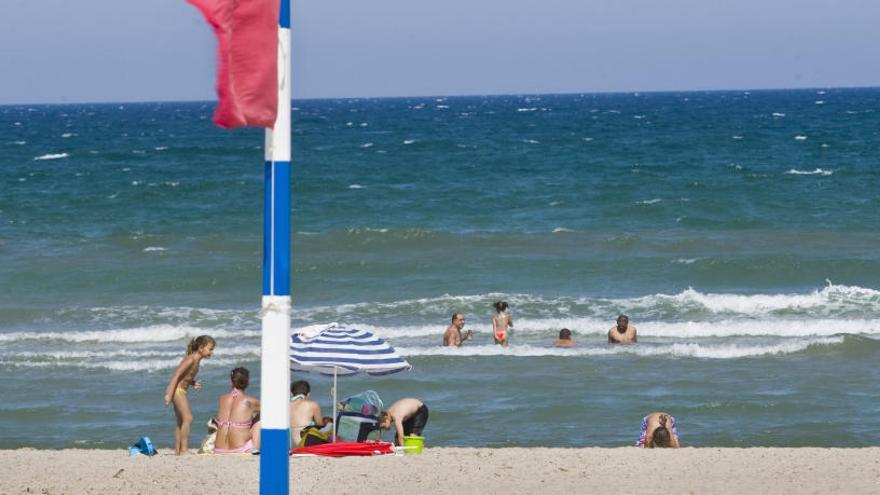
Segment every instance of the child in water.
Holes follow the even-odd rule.
[[[492,320],[493,330],[493,335],[496,343],[506,347],[509,345],[509,332],[513,324],[512,320],[507,312],[508,308],[508,304],[504,301],[500,301],[493,304],[496,312]]]
[[[187,355],[182,360],[172,377],[166,389],[164,400],[165,407],[173,402],[176,418],[175,441],[175,451],[178,456],[188,451],[188,438],[193,417],[189,403],[186,396],[190,385],[196,390],[201,389],[201,382],[195,380],[201,360],[212,356],[216,344],[214,339],[207,335],[202,335],[191,340],[187,346]]]

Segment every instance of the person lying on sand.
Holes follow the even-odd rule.
[[[322,428],[328,423],[332,422],[332,418],[326,417],[322,417],[320,405],[309,398],[310,390],[310,383],[304,380],[300,380],[291,384],[291,393],[289,409],[290,413],[290,427],[293,447],[300,443],[302,429],[311,426],[315,426]]]
[[[395,445],[402,446],[404,442],[404,436],[416,435],[420,437],[427,423],[429,414],[427,406],[420,400],[413,398],[404,398],[397,401],[379,415],[379,427],[383,430],[389,430],[393,424],[396,430],[395,441]]]
[[[559,338],[552,343],[556,347],[574,347],[575,343],[571,335],[572,335],[570,330],[564,327],[559,333]]]
[[[232,370],[230,379],[232,387],[231,391],[220,396],[218,403],[218,412],[216,416],[216,420],[218,427],[214,450],[214,454],[237,453],[248,453],[260,449],[260,423],[257,419],[260,407],[260,401],[244,393],[249,383],[249,370],[240,367]]]
[[[636,442],[636,446],[643,448],[665,447],[674,448],[680,447],[675,418],[667,413],[659,412],[653,412],[644,417],[642,421],[639,440]]]
[[[629,319],[627,315],[621,314],[618,318],[615,327],[611,327],[608,331],[608,343],[617,344],[637,343],[637,332],[636,327],[629,325]]]
[[[473,331],[469,330],[463,334],[461,333],[465,323],[465,318],[463,314],[459,313],[455,313],[452,317],[451,323],[444,333],[443,342],[443,346],[461,346],[464,341],[471,339],[473,335]]]

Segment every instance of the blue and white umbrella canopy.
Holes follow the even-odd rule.
[[[334,324],[313,326],[302,329],[291,337],[290,351],[291,371],[315,372],[334,376],[333,395],[334,440],[336,440],[336,410],[338,402],[336,381],[337,375],[351,375],[362,373],[373,375],[384,375],[412,369],[411,365],[397,354],[395,350],[382,339],[367,331],[343,328]]]
[[[343,328],[335,324],[309,327],[293,335],[291,341],[290,349],[291,371],[315,372],[328,375],[350,375],[360,373],[372,375],[384,375],[409,370],[413,367],[405,360],[399,356],[393,348],[382,339],[367,331]]]

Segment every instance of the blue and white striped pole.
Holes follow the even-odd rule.
[[[290,171],[291,149],[290,26],[290,0],[281,0],[278,36],[278,109],[274,129],[267,129],[265,136],[265,203],[261,357],[261,422],[260,495],[289,494],[289,453],[290,445],[289,418],[289,353],[291,302],[290,291]]]

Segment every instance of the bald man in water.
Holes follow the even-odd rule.
[[[443,346],[461,346],[463,342],[470,339],[473,334],[472,330],[468,330],[466,333],[462,334],[462,330],[465,323],[465,316],[461,313],[455,313],[452,317],[451,324],[444,333]]]
[[[616,326],[610,328],[608,332],[608,343],[615,344],[622,344],[637,343],[637,335],[636,327],[629,325],[629,319],[627,315],[622,314],[618,317]]]

